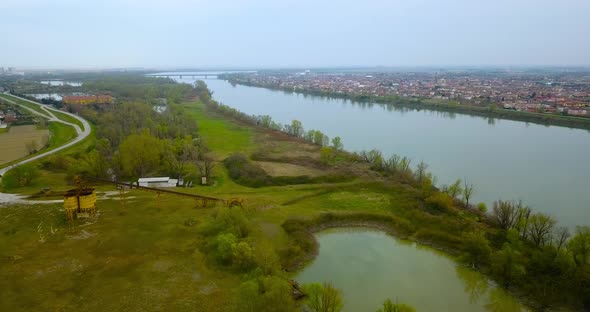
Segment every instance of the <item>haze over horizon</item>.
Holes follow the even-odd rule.
[[[0,5],[3,15],[0,21],[0,66],[52,68],[179,67],[234,67],[238,68],[408,66],[590,66],[590,42],[586,39],[590,31],[590,1],[580,0],[549,1],[537,0],[479,2],[466,0],[369,1],[276,1],[266,0],[237,2],[228,0],[210,1],[169,0],[165,1],[114,0],[92,1],[57,0],[3,0]]]

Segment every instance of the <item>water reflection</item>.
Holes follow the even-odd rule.
[[[490,291],[489,298],[489,303],[485,305],[486,310],[492,312],[519,312],[524,311],[522,307],[513,297],[509,295],[503,290],[499,288],[495,288]]]
[[[469,294],[471,304],[472,303],[480,302],[479,301],[482,295],[486,294],[489,285],[488,281],[485,277],[471,269],[461,266],[457,266],[456,269],[457,276],[464,284],[464,288],[465,292]]]
[[[508,311],[520,311],[518,302],[502,290],[494,291],[496,287],[488,282],[487,278],[479,273],[464,267],[457,268],[457,264],[447,255],[439,251],[408,241],[397,239],[379,231],[356,228],[354,229],[332,229],[316,234],[321,249],[316,259],[296,276],[297,280],[302,283],[331,281],[337,287],[343,289],[344,299],[344,311],[374,311],[388,298],[411,305],[418,311],[503,311],[500,309],[513,309]]]

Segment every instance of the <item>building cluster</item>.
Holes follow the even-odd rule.
[[[262,73],[233,75],[228,78],[234,82],[288,90],[348,95],[365,95],[377,97],[394,96],[423,98],[437,100],[452,100],[469,105],[487,106],[494,104],[502,108],[523,111],[547,113],[558,113],[570,115],[590,117],[590,72],[565,73],[561,72],[533,73],[519,72],[448,72],[442,73],[426,72],[338,73],[314,73],[308,71],[299,73]]]

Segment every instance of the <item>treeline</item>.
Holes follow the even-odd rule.
[[[193,98],[197,95],[191,85],[180,85],[166,79],[139,77],[117,77],[93,82],[95,87],[103,88],[131,98],[99,109],[88,107],[81,111],[82,116],[96,125],[96,144],[77,159],[60,155],[53,156],[46,162],[46,166],[68,171],[70,177],[77,174],[98,178],[135,179],[154,175],[164,175],[184,180],[185,184],[194,181],[200,181],[202,177],[210,178],[214,165],[214,161],[204,141],[200,138],[196,121],[179,103]],[[167,109],[162,112],[156,112],[153,107],[154,96],[168,96]],[[150,94],[147,90],[152,90]]]
[[[83,83],[83,89],[92,93],[108,93],[121,100],[141,100],[148,103],[153,104],[157,103],[158,99],[165,99],[169,102],[178,103],[183,99],[189,98],[195,95],[193,86],[186,84],[181,84],[175,83],[172,79],[166,78],[148,77],[140,75],[124,75],[122,76],[116,76],[105,79],[99,79],[87,81]]]

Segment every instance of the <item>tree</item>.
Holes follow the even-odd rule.
[[[536,213],[530,217],[527,228],[529,237],[532,242],[538,247],[544,245],[550,241],[556,221],[553,217],[542,213]]]
[[[457,199],[459,195],[463,193],[463,188],[462,190],[461,184],[462,180],[458,179],[453,184],[449,186],[447,192],[449,196],[455,200]]]
[[[509,243],[505,243],[500,251],[496,252],[492,257],[492,272],[506,288],[507,287],[516,280],[526,273],[524,267],[522,264],[522,259],[520,254],[513,245]]]
[[[418,184],[422,184],[423,179],[424,179],[427,174],[427,171],[428,165],[422,161],[417,165],[415,175]]]
[[[275,276],[269,276],[265,277],[259,277],[243,282],[237,290],[235,300],[234,311],[245,312],[288,312],[295,311],[295,307],[291,293],[291,285],[285,280]]]
[[[119,147],[119,157],[124,171],[127,175],[135,177],[144,177],[151,172],[157,169],[160,163],[161,149],[161,141],[151,135],[145,130],[138,134],[132,134],[125,138]]]
[[[469,208],[469,201],[474,191],[474,187],[473,184],[468,184],[466,180],[464,181],[463,194],[463,195],[465,202],[467,208]]]
[[[496,224],[502,229],[507,230],[512,228],[516,224],[517,220],[517,212],[516,208],[512,202],[499,200],[499,201],[494,202],[493,207],[492,213],[492,217]]]
[[[576,233],[568,243],[568,250],[570,251],[575,262],[578,267],[581,267],[590,263],[590,226],[578,226],[576,229]]]
[[[338,312],[342,310],[342,291],[336,288],[330,283],[319,284],[319,282],[303,285],[303,292],[307,294],[306,303],[309,309],[314,312]]]
[[[37,166],[31,163],[27,163],[16,167],[7,172],[2,178],[2,182],[5,187],[21,187],[30,185],[33,181],[33,180],[39,176],[39,171]]]
[[[332,139],[332,147],[338,152],[343,150],[343,144],[340,137],[338,136],[337,136]]]
[[[301,122],[297,120],[293,120],[289,128],[289,130],[288,134],[289,134],[296,137],[302,137],[304,133],[304,130]]]
[[[556,247],[559,252],[563,246],[564,247],[565,246],[567,241],[571,235],[568,228],[566,227],[560,227],[555,231],[556,243]]]
[[[183,138],[178,138],[175,140],[166,144],[164,160],[165,159],[168,165],[171,175],[179,179],[183,179],[184,176],[188,174],[187,168],[190,163],[198,158],[198,151],[196,146],[193,141],[191,136],[186,136]]]
[[[412,307],[408,305],[401,303],[394,303],[389,299],[387,299],[383,304],[383,308],[376,311],[379,312],[415,312],[416,310]]]
[[[199,170],[201,177],[205,177],[207,181],[208,184],[211,176],[212,176],[213,168],[215,167],[215,163],[212,157],[208,156],[209,155],[200,156],[198,160],[197,158],[196,164]]]
[[[474,268],[478,268],[482,265],[488,264],[492,250],[489,245],[489,241],[487,240],[482,232],[471,232],[465,235],[463,246],[465,253],[462,257],[462,260]]]

